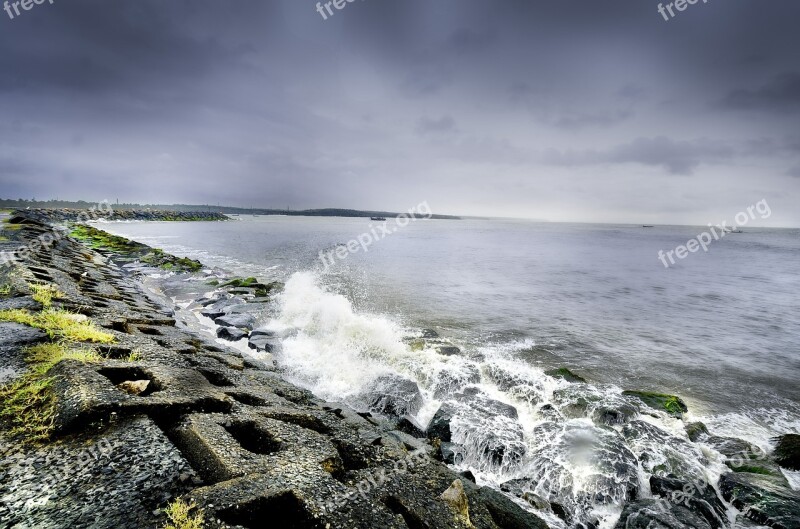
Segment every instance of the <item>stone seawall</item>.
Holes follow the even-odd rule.
[[[43,209],[15,210],[14,215],[38,221],[44,223],[57,223],[71,221],[103,219],[113,221],[133,220],[146,221],[214,221],[231,220],[227,215],[217,212],[207,212],[199,211],[191,212],[156,210],[136,210],[114,209],[112,205],[102,204],[95,208],[87,210],[75,209]]]
[[[39,212],[17,212],[0,242],[0,249],[7,252],[36,240],[41,242],[21,260],[1,267],[0,370],[12,391],[30,390],[30,385],[12,385],[21,380],[42,385],[36,399],[23,402],[19,416],[5,414],[0,436],[0,528],[152,528],[166,525],[164,509],[178,498],[205,522],[203,527],[382,528],[468,528],[491,529],[544,528],[548,525],[494,489],[476,486],[467,475],[459,475],[435,459],[438,445],[396,429],[397,424],[320,399],[282,379],[280,370],[177,325],[174,310],[149,295],[133,275],[115,263],[114,252],[99,252],[68,236],[55,236],[47,222],[65,220],[50,212],[44,219]],[[38,443],[30,442],[28,418],[37,419]],[[51,349],[62,351],[48,364],[40,356]],[[2,411],[17,398],[6,388]]]

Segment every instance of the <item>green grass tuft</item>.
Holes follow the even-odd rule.
[[[74,348],[65,343],[53,342],[38,344],[30,347],[26,349],[26,360],[33,365],[33,372],[44,376],[54,365],[63,360],[76,360],[85,363],[93,363],[105,360],[95,349],[90,347]]]
[[[32,298],[42,304],[45,308],[49,308],[52,304],[53,299],[63,299],[66,295],[62,292],[54,285],[44,284],[28,283],[28,286],[32,292]]]
[[[60,361],[70,359],[88,363],[104,360],[93,348],[75,348],[63,343],[41,343],[25,349],[25,359],[31,365],[30,370],[14,382],[0,387],[0,418],[11,425],[11,435],[24,435],[28,441],[43,442],[50,438],[53,429],[55,414],[55,397],[52,390],[53,378],[48,376],[50,369]]]
[[[9,422],[11,435],[24,435],[31,441],[38,442],[46,440],[50,437],[53,427],[55,415],[55,399],[52,389],[53,379],[35,374],[25,374],[11,384],[0,386],[0,419]]]
[[[61,339],[76,342],[111,343],[115,341],[114,335],[101,330],[92,322],[84,316],[63,310],[50,309],[34,314],[24,309],[0,310],[0,321],[15,322],[41,329],[46,332],[51,339]]]
[[[168,505],[164,511],[167,517],[168,522],[164,529],[202,529],[205,523],[203,510],[198,508],[194,502],[188,503],[181,499],[177,499]],[[198,511],[193,516],[190,512],[194,510]]]

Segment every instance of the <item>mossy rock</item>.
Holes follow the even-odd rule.
[[[734,472],[741,473],[746,473],[779,477],[781,477],[781,472],[763,466],[753,465],[742,465],[738,466],[732,465],[728,465]]]
[[[776,462],[782,467],[793,470],[800,470],[800,435],[796,434],[787,434],[776,438],[777,443],[774,454]]]
[[[588,382],[584,378],[580,376],[575,374],[567,368],[561,367],[563,368],[554,369],[546,371],[545,374],[552,377],[556,378],[560,378],[565,380],[569,382],[576,382],[583,383]]]
[[[679,397],[671,395],[652,392],[638,391],[624,391],[622,395],[636,397],[648,406],[654,409],[664,411],[674,417],[682,417],[683,413],[687,412],[688,408],[684,401]]]
[[[685,430],[689,438],[692,442],[696,442],[700,438],[705,435],[709,435],[709,432],[705,424],[701,422],[694,422],[686,425]]]
[[[236,288],[245,287],[255,287],[258,283],[257,278],[253,277],[249,277],[247,278],[236,278],[222,284],[222,286],[231,286]]]

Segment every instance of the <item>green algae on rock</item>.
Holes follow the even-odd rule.
[[[631,396],[637,398],[650,407],[657,410],[664,411],[675,417],[682,417],[683,413],[687,412],[688,408],[681,398],[673,395],[663,394],[654,392],[636,391],[624,391],[623,395]]]

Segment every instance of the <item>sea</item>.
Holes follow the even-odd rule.
[[[377,221],[363,218],[240,215],[227,222],[99,222],[100,228],[205,264],[204,274],[168,291],[176,305],[184,307],[215,289],[204,279],[217,275],[251,277],[284,285],[268,307],[258,313],[260,327],[277,332],[283,341],[275,360],[286,378],[325,399],[363,407],[359,397],[387,374],[415,381],[421,390],[424,403],[412,416],[424,428],[444,403],[458,410],[451,424],[457,455],[453,467],[473,472],[479,483],[509,490],[521,486],[563,507],[572,523],[595,523],[602,528],[613,528],[633,486],[640,498],[649,496],[648,475],[661,471],[711,483],[726,469],[722,456],[709,445],[688,441],[684,426],[701,420],[713,435],[740,438],[767,452],[778,434],[800,432],[800,230],[747,227],[743,233],[729,233],[666,268],[658,256],[707,231],[708,227],[554,223],[499,219],[414,219]],[[680,396],[690,409],[681,419],[643,407],[631,416],[626,390],[655,392]],[[564,367],[588,382],[574,383],[552,374]],[[549,511],[539,513],[553,527],[571,526]],[[491,413],[497,402],[513,407],[517,413]],[[441,354],[441,345],[458,347],[458,354]],[[797,474],[786,473],[794,488],[800,484]],[[172,273],[164,272],[152,278],[165,281]],[[481,400],[463,398],[478,393]]]

